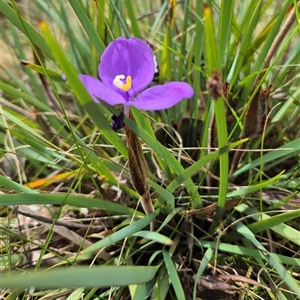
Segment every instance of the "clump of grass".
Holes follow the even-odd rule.
[[[55,296],[70,299],[183,299],[203,298],[234,299],[295,299],[299,292],[299,202],[300,171],[299,70],[299,2],[249,1],[208,1],[206,6],[200,1],[78,1],[58,2],[40,1],[1,1],[2,44],[7,52],[1,64],[1,129],[0,133],[1,167],[1,263],[3,275],[1,279],[2,295],[8,299],[48,299]],[[195,96],[166,111],[148,113],[132,109],[135,121],[125,120],[127,126],[140,138],[150,173],[149,180],[155,212],[145,216],[130,180],[127,149],[123,131],[114,132],[110,124],[112,115],[120,109],[94,103],[77,78],[80,73],[96,76],[99,57],[110,41],[121,35],[138,37],[147,41],[155,52],[159,70],[153,84],[176,80],[186,81],[194,88]],[[156,219],[156,231],[149,231],[149,226]]]

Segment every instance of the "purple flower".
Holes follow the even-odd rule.
[[[119,37],[110,43],[101,56],[100,63],[98,69],[101,81],[91,76],[83,75],[79,76],[84,85],[96,103],[101,100],[111,105],[123,104],[125,115],[128,116],[129,112],[129,106],[131,105],[143,110],[161,110],[170,108],[185,98],[193,98],[194,92],[190,85],[184,82],[170,82],[163,85],[157,85],[146,89],[152,81],[155,73],[155,64],[152,51],[148,44],[140,39]]]

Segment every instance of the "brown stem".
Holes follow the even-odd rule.
[[[147,164],[140,142],[139,138],[137,136],[129,127],[125,126],[124,128],[125,130],[128,149],[130,175],[132,183],[135,189],[139,194],[141,198],[141,203],[145,213],[148,215],[155,211],[151,199],[149,186],[147,182],[148,175],[148,171]],[[154,229],[154,221],[149,225],[152,232]],[[134,119],[130,111],[129,118],[133,120]]]

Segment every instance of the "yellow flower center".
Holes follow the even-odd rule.
[[[113,81],[113,84],[118,88],[119,88],[124,91],[128,91],[131,87],[132,83],[132,79],[131,76],[127,76],[126,79],[126,83],[123,83],[124,79],[125,79],[125,75],[117,75]]]

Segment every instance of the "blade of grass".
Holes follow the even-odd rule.
[[[139,27],[138,22],[136,18],[135,12],[133,8],[132,1],[130,0],[125,0],[125,6],[127,10],[128,15],[131,25],[131,30],[133,34],[133,36],[138,37],[136,38],[141,38],[140,28]]]
[[[281,172],[275,176],[265,181],[263,181],[257,184],[251,185],[248,186],[234,191],[228,192],[227,197],[230,198],[240,197],[240,196],[252,193],[255,191],[261,190],[266,187],[271,186],[278,180],[280,179],[283,172]]]
[[[146,299],[148,294],[146,284],[144,283],[136,285],[130,285],[129,288],[132,299],[133,300],[135,300]]]
[[[136,284],[149,282],[155,275],[157,271],[157,267],[141,266],[110,266],[92,267],[81,267],[66,269],[63,268],[34,273],[28,273],[24,276],[23,272],[14,272],[13,274],[3,275],[0,284],[2,288],[14,288],[16,287],[25,289],[29,286],[33,286],[37,288],[56,288],[63,287],[67,288],[82,287],[91,288],[95,287],[126,286],[130,284]]]
[[[203,1],[197,1],[196,3],[195,12],[190,12],[195,14],[195,36],[197,37],[194,41],[194,53],[195,65],[200,66],[201,66],[203,49],[204,41],[204,35],[203,14]],[[194,79],[192,83],[193,84],[193,88],[195,92],[195,96],[191,104],[190,115],[191,118],[198,118],[198,108],[199,106],[198,99],[201,86],[201,81],[200,77],[204,75],[200,73],[202,72],[194,72]],[[208,146],[206,142],[205,147]]]
[[[111,213],[130,215],[143,216],[144,214],[127,207],[120,204],[107,201],[100,199],[91,199],[87,197],[71,195],[57,194],[39,194],[32,191],[28,192],[27,187],[21,190],[28,193],[26,194],[9,194],[1,195],[1,205],[5,206],[14,205],[26,205],[39,204],[68,205],[81,207],[92,208],[96,208],[105,210]]]
[[[227,253],[256,258],[264,259],[265,257],[263,253],[259,250],[245,247],[228,243],[220,243],[220,244],[212,241],[208,241],[202,240],[204,241],[200,241],[200,243],[201,247],[206,248],[214,248],[212,249],[218,248],[218,251],[226,252]],[[300,259],[283,255],[278,254],[277,257],[283,265],[284,264],[292,266],[299,267],[300,263]]]
[[[184,291],[179,278],[175,267],[170,255],[168,251],[164,250],[163,251],[164,262],[171,282],[176,295],[176,298],[179,299],[185,299]]]
[[[151,294],[151,300],[166,299],[170,286],[170,280],[164,263],[159,269],[156,280],[156,284],[154,285],[153,290]]]
[[[242,235],[263,253],[264,260],[268,261],[274,268],[278,273],[280,277],[284,280],[285,284],[295,293],[297,294],[299,291],[299,285],[297,282],[291,275],[283,266],[279,261],[280,261],[277,255],[268,251],[263,246],[256,238],[252,232],[248,229],[249,228],[240,222],[236,224],[237,228],[237,232],[241,233]]]
[[[103,42],[100,38],[96,30],[91,23],[83,7],[82,2],[69,0],[69,4],[71,5],[81,24],[85,30],[88,36],[99,54],[103,52],[105,48],[105,46]]]
[[[2,188],[6,188],[6,189],[20,192],[30,194],[38,194],[38,192],[30,189],[30,188],[25,187],[14,181],[2,175],[0,175],[0,185]],[[5,202],[2,201],[4,200],[1,194],[1,198],[0,203],[5,206]],[[9,205],[9,202],[7,202],[6,205]],[[12,204],[13,206],[13,201]]]
[[[197,272],[195,279],[195,282],[193,290],[193,299],[197,299],[196,297],[197,287],[199,280],[202,275],[210,262],[214,254],[214,250],[212,248],[208,248],[205,252],[205,253],[202,259],[198,269]]]
[[[300,138],[297,139],[269,152],[265,154],[260,158],[258,158],[249,163],[237,170],[234,174],[234,176],[237,176],[260,165],[262,163],[266,166],[268,162],[277,161],[284,157],[286,158],[292,156],[290,155],[296,154],[300,152],[299,146],[300,140]]]
[[[186,61],[182,58],[186,57],[187,47],[188,19],[189,19],[188,15],[190,10],[189,5],[190,5],[189,1],[184,1],[183,6],[184,6],[183,13],[184,14],[183,17],[182,29],[181,30],[182,34],[180,42],[180,58],[179,60],[178,67],[176,70],[177,72],[176,77],[178,78],[174,78],[179,81],[186,72],[184,68],[185,67],[184,65]]]
[[[100,0],[96,2],[96,4],[98,9],[97,20],[97,31],[99,35],[101,40],[104,41],[105,39],[106,23],[105,9],[107,1],[105,0]]]
[[[218,54],[219,62],[219,66],[222,66],[224,61],[226,61],[226,57],[225,56],[227,48],[228,50],[230,40],[231,26],[233,11],[234,4],[234,0],[230,0],[228,1],[222,1],[221,6],[220,24],[219,31],[219,37],[218,42],[219,40]]]
[[[136,236],[138,236],[148,240],[155,241],[161,244],[170,246],[171,244],[172,246],[173,241],[169,238],[157,232],[147,231],[140,231],[133,234],[131,235]]]
[[[217,56],[216,36],[216,32],[214,26],[213,13],[211,8],[207,4],[204,8],[205,28],[205,50],[208,70],[208,74],[212,74],[211,73],[219,68]]]
[[[80,252],[82,253],[80,254],[85,254],[87,253],[99,251],[100,249],[115,243],[128,237],[139,231],[148,225],[155,219],[156,215],[156,213],[154,212],[135,222],[119,230],[107,237],[100,241],[95,243],[89,247]]]
[[[300,232],[284,223],[297,218],[300,216],[300,209],[292,211],[279,214],[275,216],[269,216],[265,213],[259,213],[259,211],[253,208],[251,208],[244,204],[241,204],[235,209],[250,216],[257,221],[251,224],[246,225],[253,233],[257,233],[262,232],[268,229],[270,229],[278,234],[282,236],[289,241],[290,241],[299,246],[300,246]]]
[[[130,33],[129,29],[126,22],[126,17],[124,16],[124,12],[121,6],[124,3],[120,2],[115,3],[114,1],[110,0],[111,7],[113,11],[113,12],[117,17],[121,25],[120,28],[121,26],[123,31],[124,29],[125,35],[128,39],[131,36]],[[120,4],[118,6],[118,8],[116,4]]]
[[[211,7],[207,6],[204,8],[205,24],[205,31],[206,53],[208,65],[209,74],[211,74],[215,71],[220,69],[215,38],[216,34]],[[228,182],[228,163],[229,165],[228,152],[226,151],[221,153],[219,159],[220,173],[220,177],[218,199],[218,205],[217,212],[212,225],[211,228],[215,227],[219,221],[222,217],[225,205]],[[212,95],[215,99],[213,100],[216,124],[217,128],[218,144],[219,149],[227,145],[227,131],[226,112],[223,97],[219,96],[215,97]]]

